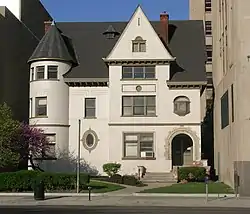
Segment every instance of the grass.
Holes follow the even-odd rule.
[[[91,180],[88,186],[92,187],[92,188],[91,192],[96,193],[103,193],[110,192],[126,188],[117,184],[107,183],[109,182],[104,182],[93,180]],[[85,193],[89,191],[87,190],[84,190],[80,192]]]
[[[205,183],[201,183],[191,182],[190,183],[182,184],[174,184],[170,186],[161,187],[159,188],[149,189],[139,192],[142,193],[172,193],[191,194],[206,194]],[[226,194],[230,194],[234,193],[233,191],[230,187],[223,183],[217,182],[210,182],[208,185],[208,193],[211,194],[216,194],[221,193]]]

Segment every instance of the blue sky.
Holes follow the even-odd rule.
[[[177,20],[188,19],[188,4],[189,0],[40,0],[43,4],[57,22],[62,21],[124,21],[129,19],[138,4],[141,4],[143,9],[150,20],[158,20],[160,12],[167,11],[170,15],[170,19]]]

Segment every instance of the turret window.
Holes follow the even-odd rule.
[[[34,76],[34,68],[33,66],[30,70],[30,81],[33,81],[35,79]]]
[[[37,66],[36,69],[36,80],[41,80],[45,78],[45,66]]]
[[[58,79],[58,66],[48,66],[48,79]]]
[[[36,97],[35,103],[36,105],[35,113],[36,115],[34,116],[39,117],[46,117],[47,115],[47,97]]]

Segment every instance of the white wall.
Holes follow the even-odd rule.
[[[21,17],[21,0],[0,0],[0,6],[6,6],[20,21]]]
[[[31,63],[31,67],[42,66],[54,65],[58,66],[58,80],[47,80],[46,70],[45,73],[45,80],[31,81],[30,84],[30,96],[33,100],[32,105],[32,114],[29,121],[31,125],[36,125],[40,128],[41,127],[48,133],[55,133],[57,146],[60,151],[68,149],[69,131],[69,96],[69,88],[67,84],[63,81],[63,75],[70,69],[71,65],[63,62],[49,61],[43,61],[39,62]],[[35,117],[35,97],[44,97],[47,96],[47,117]]]
[[[81,156],[84,160],[88,162],[89,166],[97,169],[101,173],[103,164],[108,162],[109,158],[109,135],[108,118],[109,112],[108,91],[108,87],[70,87],[70,96],[69,117],[70,129],[69,133],[70,139],[70,151],[77,155],[78,138],[79,134],[79,129],[78,120],[81,119],[81,134],[80,132],[81,139],[86,131],[90,129],[96,132],[99,140],[95,149],[90,152],[83,147],[83,143],[81,140]],[[84,104],[85,98],[96,98],[96,119],[85,119],[84,110],[85,102]]]
[[[122,74],[122,66],[109,66],[109,73],[110,83],[109,87],[110,89],[110,93],[109,102],[113,104],[110,106],[110,112],[113,112],[109,116],[109,122],[112,123],[172,123],[176,124],[183,123],[200,123],[200,89],[186,89],[170,90],[166,82],[169,77],[169,65],[157,65],[156,68],[156,80],[121,80]],[[121,117],[122,113],[122,95],[156,95],[156,117]],[[190,113],[183,117],[181,117],[173,113],[173,100],[178,96],[187,96],[190,100]],[[141,84],[145,84],[154,86],[149,89],[145,89],[145,92],[136,92],[135,87]],[[127,92],[122,91],[122,85],[128,85],[135,90]]]

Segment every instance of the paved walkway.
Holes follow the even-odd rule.
[[[110,191],[107,195],[111,196],[114,195],[124,195],[122,194],[126,195],[140,192],[141,191],[148,189],[151,189],[160,187],[169,186],[173,184],[167,183],[150,183],[146,186],[142,187],[137,187],[125,185],[122,185],[126,187],[126,188],[119,190],[111,192]]]
[[[117,196],[100,196],[92,197],[92,201],[88,201],[88,197],[48,197],[43,201],[36,201],[31,197],[0,197],[0,206],[35,206],[39,205],[50,206],[56,206],[60,205],[69,206],[77,205],[92,206],[166,206],[173,207],[171,206],[190,207],[242,207],[250,208],[250,198],[209,198],[207,202],[205,198],[177,198],[155,197],[123,196]]]

